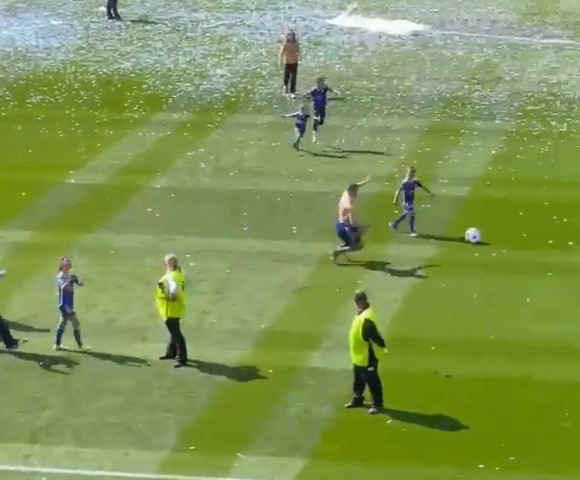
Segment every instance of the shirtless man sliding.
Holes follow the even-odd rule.
[[[368,176],[365,180],[349,185],[347,189],[343,192],[338,205],[338,219],[336,225],[336,234],[344,243],[333,251],[331,259],[336,263],[340,255],[346,253],[363,249],[362,238],[368,228],[368,226],[358,224],[355,214],[355,205],[359,188],[370,182]]]

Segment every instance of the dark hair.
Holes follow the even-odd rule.
[[[296,35],[294,31],[293,30],[289,30],[286,36],[286,41],[292,42],[296,42]]]
[[[360,187],[356,184],[350,184],[347,188],[347,192],[350,193],[357,193],[359,188]]]

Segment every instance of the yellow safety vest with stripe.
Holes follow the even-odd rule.
[[[364,341],[362,334],[364,321],[367,319],[376,325],[376,316],[375,312],[372,308],[368,308],[359,314],[355,316],[350,329],[349,337],[350,355],[352,364],[356,366],[366,367],[369,363],[369,349],[373,347],[373,341]]]
[[[160,317],[164,320],[168,318],[184,318],[186,307],[185,303],[184,292],[185,277],[181,270],[177,270],[175,271],[167,272],[159,281],[155,292],[156,306]],[[177,287],[177,293],[175,299],[169,300],[166,296],[167,287],[168,280],[173,280]]]

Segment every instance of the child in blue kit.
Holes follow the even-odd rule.
[[[300,150],[300,142],[304,136],[310,116],[306,107],[302,106],[297,112],[289,114],[282,115],[282,117],[295,119],[295,137],[294,141],[293,146],[296,150]]]

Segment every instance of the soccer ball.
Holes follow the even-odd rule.
[[[481,240],[481,236],[480,232],[477,228],[473,227],[471,227],[466,230],[465,234],[465,238],[466,242],[473,244],[478,244]]]

